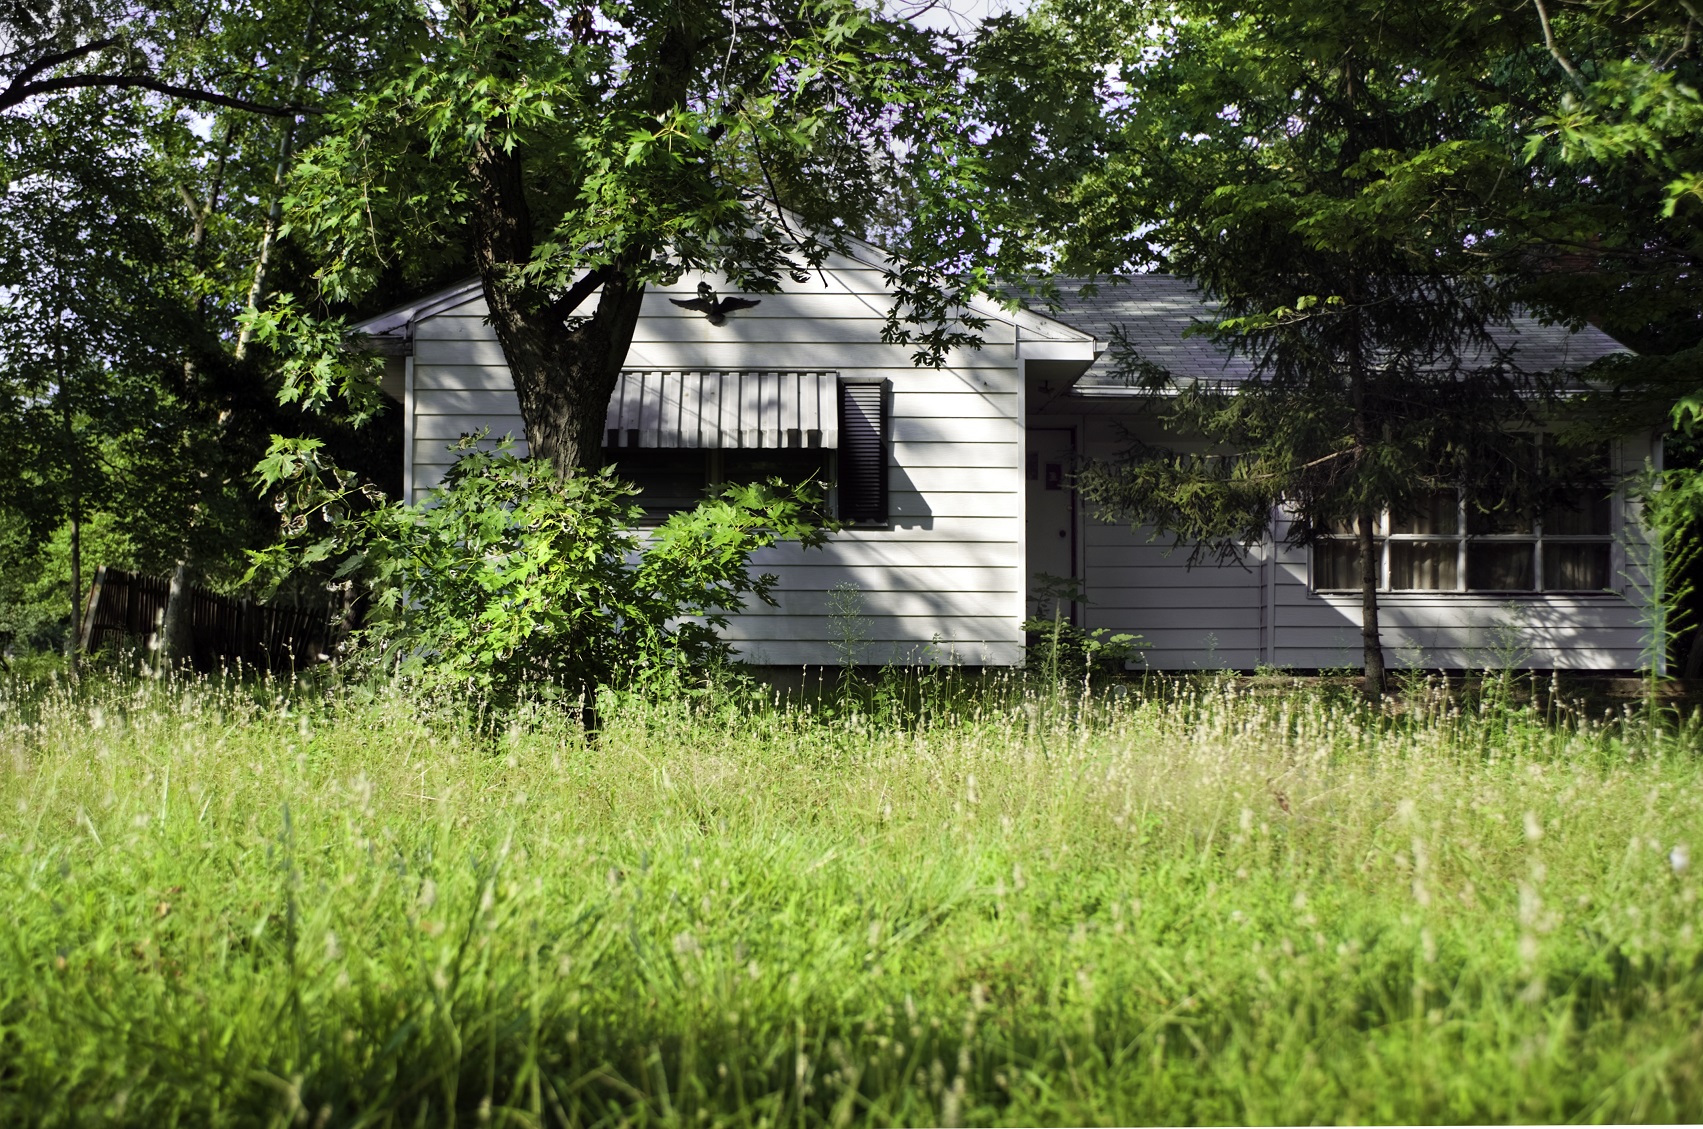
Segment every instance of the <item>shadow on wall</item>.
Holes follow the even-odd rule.
[[[894,528],[928,530],[934,530],[934,515],[925,494],[920,491],[907,471],[903,467],[890,463],[888,469],[889,522]]]
[[[1518,599],[1480,598],[1471,602],[1426,605],[1380,604],[1380,633],[1386,664],[1391,669],[1455,669],[1478,670],[1529,669],[1637,669],[1643,658],[1644,628],[1638,608],[1613,595]],[[1306,624],[1283,622],[1279,637],[1280,662],[1299,667],[1359,667],[1362,662],[1359,605],[1322,597],[1306,608]],[[1291,606],[1280,610],[1292,614],[1300,610]]]

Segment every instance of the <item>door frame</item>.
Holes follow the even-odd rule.
[[[1080,588],[1085,582],[1081,548],[1081,528],[1079,498],[1073,482],[1074,464],[1079,454],[1079,428],[1075,425],[1029,426],[1024,477],[1026,491],[1045,491],[1044,463],[1034,441],[1038,435],[1049,432],[1068,439],[1068,458],[1063,471],[1066,484],[1062,487],[1069,516],[1068,535],[1069,579],[1075,581]],[[1029,554],[1034,545],[1034,530],[1026,529],[1023,585],[1026,614],[1034,605],[1033,588],[1034,572],[1030,565]],[[1081,600],[1071,600],[1068,604],[1068,620],[1072,626],[1081,628],[1083,615]],[[1024,523],[1030,521],[1026,497]]]

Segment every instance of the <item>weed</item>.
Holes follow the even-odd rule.
[[[1273,693],[1250,680],[1148,678],[1145,691],[1061,698],[1027,678],[947,669],[887,680],[888,700],[833,712],[777,707],[771,690],[732,677],[669,693],[609,695],[594,744],[562,708],[535,703],[508,711],[497,735],[470,704],[423,702],[389,686],[318,681],[97,677],[0,686],[0,1124],[786,1124],[1685,1121],[1703,1119],[1697,1016],[1703,988],[1694,857],[1703,840],[1697,718],[1650,736],[1637,720],[1497,705],[1465,710],[1440,693],[1381,714],[1340,693]]]

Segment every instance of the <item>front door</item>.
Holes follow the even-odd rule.
[[[1034,617],[1051,620],[1057,615],[1070,622],[1078,622],[1078,540],[1076,496],[1072,484],[1075,456],[1075,428],[1034,428],[1029,430],[1025,473],[1026,503],[1028,608]]]

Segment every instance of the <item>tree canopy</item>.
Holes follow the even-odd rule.
[[[1657,246],[1670,285],[1690,191],[1674,173],[1689,143],[1655,136],[1684,118],[1685,80],[1672,78],[1681,44],[1658,59],[1639,52],[1655,31],[1618,27],[1587,79],[1563,56],[1541,3],[1389,5],[1359,0],[1107,4],[1092,0],[1055,0],[1029,16],[1030,37],[1098,67],[1098,121],[1061,130],[1051,112],[1034,115],[1009,96],[988,111],[1010,134],[1041,133],[1043,199],[1001,231],[1005,269],[1107,276],[1155,268],[1193,279],[1217,312],[1200,330],[1251,362],[1252,377],[1233,389],[1179,381],[1125,350],[1125,376],[1157,393],[1155,409],[1187,443],[1132,447],[1124,459],[1083,469],[1081,487],[1106,515],[1155,526],[1218,557],[1270,535],[1282,505],[1291,539],[1304,543],[1357,530],[1368,692],[1381,687],[1373,526],[1421,519],[1444,491],[1480,513],[1531,511],[1602,478],[1598,460],[1555,439],[1541,461],[1512,439],[1550,422],[1558,409],[1556,374],[1528,370],[1498,331],[1525,304],[1574,323],[1635,308],[1603,299],[1629,286],[1632,245]],[[1647,166],[1622,173],[1637,190],[1615,195],[1584,163],[1610,159]],[[1627,15],[1630,6],[1575,5],[1564,28],[1577,31]],[[1609,209],[1636,205],[1606,236]]]
[[[866,234],[877,221],[906,154],[951,136],[955,69],[931,36],[849,0],[703,5],[657,0],[562,5],[466,0],[409,11],[399,22],[389,62],[368,86],[328,98],[321,138],[299,154],[285,211],[292,235],[321,249],[320,295],[334,302],[360,301],[389,268],[427,274],[441,264],[470,262],[481,278],[494,327],[515,380],[530,449],[565,473],[600,466],[603,412],[629,345],[646,286],[696,269],[720,273],[740,290],[768,293],[788,277],[805,282],[838,233]],[[292,392],[311,402],[362,388],[359,365],[327,365],[329,337],[303,317],[305,297],[282,298],[267,315],[263,338],[301,351]],[[951,343],[952,328],[921,329],[924,350]],[[905,340],[915,332],[896,316],[893,335]]]

